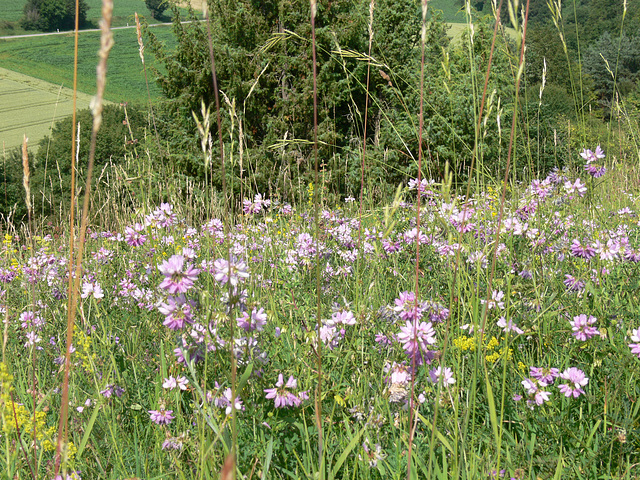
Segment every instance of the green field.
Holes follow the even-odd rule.
[[[20,20],[23,14],[23,9],[26,2],[21,0],[16,0],[14,1],[10,1],[0,2],[0,21],[9,21],[11,22]]]
[[[461,10],[462,6],[461,3],[456,0],[431,0],[428,5],[428,9],[432,11],[437,10],[442,10],[445,21],[453,23],[462,23],[466,21],[464,10]]]
[[[73,35],[53,35],[27,38],[0,40],[0,64],[5,68],[59,85],[70,87],[73,85],[73,56],[74,40]],[[115,102],[124,102],[147,101],[147,93],[142,66],[139,55],[135,28],[113,31],[115,44],[110,54],[108,66],[108,81],[105,94],[106,99]],[[92,95],[95,91],[96,79],[95,73],[100,32],[82,32],[79,38],[78,90]],[[154,27],[154,32],[161,40],[169,43],[173,41],[172,30],[168,27]],[[159,98],[160,92],[150,74],[150,89],[152,98]],[[152,56],[147,52],[147,62],[153,62]]]
[[[146,18],[152,23],[151,15],[145,4],[144,0],[116,0],[114,6],[112,23],[113,27],[130,25],[134,24],[134,13],[136,12],[141,16]],[[7,0],[0,2],[0,32],[4,35],[22,34],[25,33],[17,24],[7,25],[6,22],[17,23],[22,18],[24,6],[27,0]],[[88,6],[87,19],[94,27],[98,25],[98,21],[101,16],[101,10],[102,0],[85,0]],[[162,19],[162,21],[170,21],[169,17]],[[166,10],[165,15],[171,14],[169,10]],[[181,11],[186,13],[186,9]]]
[[[72,93],[71,89],[65,88],[11,71],[0,68],[0,147],[9,150],[22,144],[24,134],[28,137],[30,146],[34,146],[40,139],[49,134],[53,122],[71,114],[73,110]],[[90,95],[79,93],[76,106],[80,109],[88,108],[91,99]]]

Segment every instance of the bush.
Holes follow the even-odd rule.
[[[24,16],[21,21],[21,26],[27,30],[40,30],[44,31],[65,30],[71,30],[75,28],[75,0],[28,0],[24,8]],[[79,26],[82,27],[86,22],[86,15],[88,8],[85,0],[80,0],[79,11]]]

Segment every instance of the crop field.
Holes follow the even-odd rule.
[[[73,55],[74,39],[72,35],[53,35],[28,38],[23,38],[0,41],[0,61],[5,68],[49,82],[69,87],[73,86]],[[147,91],[144,78],[143,67],[140,60],[135,28],[114,30],[114,44],[108,64],[109,76],[105,94],[107,100],[115,102],[124,102],[147,101]],[[97,54],[99,46],[99,32],[86,32],[79,34],[78,90],[84,93],[93,94],[96,80],[95,73]],[[154,32],[159,39],[168,43],[174,40],[169,27],[155,27]],[[152,98],[158,98],[160,91],[153,81],[150,71],[150,90]],[[147,54],[148,62],[152,63],[151,55]]]
[[[72,91],[68,88],[46,82],[14,72],[0,68],[0,141],[6,150],[21,145],[24,135],[28,136],[30,145],[34,145],[42,138],[47,135],[53,122],[71,114],[73,110]],[[78,93],[77,104],[78,109],[88,108],[91,99],[90,95]]]
[[[10,1],[0,2],[0,20],[9,21],[18,21],[22,17],[25,1],[18,0],[14,1]]]

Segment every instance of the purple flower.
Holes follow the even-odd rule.
[[[581,388],[588,384],[589,379],[585,376],[584,372],[577,368],[572,367],[559,374],[561,378],[569,382],[558,386],[558,389],[567,397],[573,396],[575,399],[586,392]]]
[[[184,293],[188,291],[194,284],[200,271],[188,264],[185,269],[184,262],[184,257],[181,255],[174,255],[168,260],[163,262],[158,268],[165,276],[164,280],[160,283],[160,288],[167,290],[171,294]]]
[[[189,382],[186,377],[178,377],[177,379],[171,376],[165,380],[163,384],[163,388],[173,390],[174,388],[178,388],[181,390],[187,390],[187,386]]]
[[[497,326],[501,327],[505,333],[509,332],[510,331],[514,332],[517,334],[523,334],[524,332],[514,323],[512,319],[511,319],[507,322],[505,318],[506,317],[500,317],[500,318],[497,323]]]
[[[585,169],[589,175],[590,175],[595,178],[599,178],[603,176],[606,172],[606,167],[604,166],[599,167],[595,165],[585,165]]]
[[[567,181],[563,184],[566,191],[570,194],[577,193],[581,197],[585,195],[587,189],[584,183],[583,184],[579,178],[573,183]]]
[[[574,239],[570,248],[571,253],[572,255],[580,258],[589,259],[595,256],[596,252],[594,248],[588,245],[582,245],[578,239]]]
[[[395,305],[394,310],[402,319],[407,321],[409,320],[421,318],[422,314],[419,308],[419,304],[416,300],[415,292],[411,291],[407,291],[400,293],[399,298],[394,300]]]
[[[579,155],[585,160],[587,164],[593,163],[599,159],[605,158],[605,155],[599,144],[594,153],[589,149],[584,149]]]
[[[530,373],[531,377],[544,383],[546,386],[554,382],[554,380],[559,374],[559,370],[556,368],[534,367],[530,367]]]
[[[602,176],[606,173],[606,167],[593,164],[599,160],[605,158],[605,154],[598,144],[595,153],[588,149],[584,149],[580,154],[586,162],[585,169],[589,174],[595,178],[598,178]]]
[[[95,284],[87,282],[83,283],[81,298],[86,298],[92,295],[96,299],[100,299],[104,298],[104,294],[100,284],[96,282]]]
[[[301,392],[299,396],[294,395],[290,390],[297,388],[297,381],[291,375],[285,385],[283,375],[279,374],[278,380],[275,388],[267,389],[264,390],[267,399],[274,399],[276,409],[277,408],[283,408],[291,406],[299,406],[303,400],[308,398],[307,392]]]
[[[527,401],[528,405],[533,408],[534,404],[539,406],[548,401],[551,393],[542,389],[549,385],[545,382],[540,380],[527,378],[521,382],[523,386],[529,397]]]
[[[20,320],[22,328],[25,329],[33,328],[39,330],[45,325],[45,320],[36,313],[31,311],[26,311],[20,314]]]
[[[632,330],[632,334],[630,337],[631,341],[636,342],[629,345],[632,354],[637,355],[639,359],[640,357],[640,328]]]
[[[565,278],[564,282],[563,282],[569,291],[582,291],[585,287],[586,283],[582,280],[571,275],[565,273]]]
[[[601,243],[598,239],[595,243],[594,248],[596,252],[600,255],[601,260],[614,260],[618,258],[620,250],[620,244],[609,238],[606,243],[607,244]]]
[[[262,331],[267,322],[267,316],[262,307],[258,311],[255,307],[252,311],[250,317],[247,312],[243,312],[241,317],[236,319],[238,326],[243,329],[247,332],[256,331]]]
[[[417,355],[422,351],[427,351],[427,346],[436,343],[435,332],[431,322],[422,322],[418,324],[417,320],[413,322],[407,320],[406,325],[400,328],[401,332],[397,336],[398,340],[403,346],[404,349],[409,356]]]
[[[447,367],[443,369],[440,365],[439,367],[432,369],[429,373],[430,379],[432,383],[437,384],[442,376],[442,383],[445,388],[456,383],[456,381],[453,377],[453,373],[451,369]]]
[[[486,303],[489,310],[496,308],[503,309],[505,308],[505,304],[502,300],[504,299],[504,292],[495,290],[492,291],[491,299],[487,301],[481,298],[481,303],[484,304]]]
[[[624,256],[625,260],[635,263],[636,263],[640,262],[640,249],[634,249],[628,248],[625,252]]]
[[[598,320],[592,316],[587,317],[585,314],[581,314],[581,315],[573,317],[573,321],[570,322],[572,327],[573,333],[572,335],[578,339],[578,340],[585,341],[600,333],[597,328],[591,326]]]
[[[151,421],[159,425],[167,425],[171,423],[174,418],[172,410],[166,410],[163,409],[159,410],[154,410],[148,411]]]
[[[110,398],[114,393],[117,397],[121,397],[124,393],[125,389],[114,384],[108,384],[105,388],[105,389],[99,392],[102,395],[106,398]]]
[[[223,285],[230,281],[232,286],[236,286],[250,276],[247,270],[247,265],[244,261],[232,258],[230,264],[228,260],[220,258],[220,259],[215,260],[214,265],[215,272],[214,277],[216,281]]]
[[[389,383],[399,385],[407,385],[411,380],[411,374],[408,366],[404,363],[399,363],[393,362],[393,366],[385,365],[385,373],[390,373],[392,374],[384,379]]]
[[[185,296],[181,295],[177,297],[169,297],[167,303],[162,303],[158,306],[158,310],[165,316],[164,325],[173,330],[178,330],[183,328],[185,324],[189,324],[193,322],[190,302],[186,301]]]
[[[348,310],[340,310],[340,311],[333,313],[331,319],[326,321],[326,325],[333,326],[340,324],[347,325],[356,325],[356,320],[352,312]]]
[[[162,447],[163,450],[182,450],[183,448],[183,443],[181,439],[179,438],[168,438],[163,442]]]
[[[144,226],[139,223],[137,223],[132,226],[126,226],[125,231],[126,236],[125,238],[127,243],[131,246],[137,247],[142,245],[147,241],[147,236],[142,234]]]

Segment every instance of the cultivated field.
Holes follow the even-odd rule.
[[[22,38],[0,41],[0,59],[3,67],[50,82],[67,86],[73,86],[73,54],[74,40],[73,35],[52,35],[43,37]],[[147,94],[142,65],[139,57],[137,40],[135,28],[114,31],[114,45],[108,66],[109,76],[105,96],[109,101],[118,102],[147,101]],[[99,32],[83,32],[79,36],[78,90],[92,95],[95,90],[96,81],[95,72],[96,56],[99,46]],[[163,41],[170,42],[172,38],[170,27],[156,27],[153,32]],[[151,97],[157,97],[160,92],[150,77]]]
[[[0,140],[6,150],[21,145],[24,134],[30,139],[29,144],[34,145],[42,138],[49,134],[52,123],[72,113],[73,109],[72,90],[68,88],[14,72],[0,67]],[[91,99],[90,95],[78,93],[77,104],[78,109],[88,108]]]

